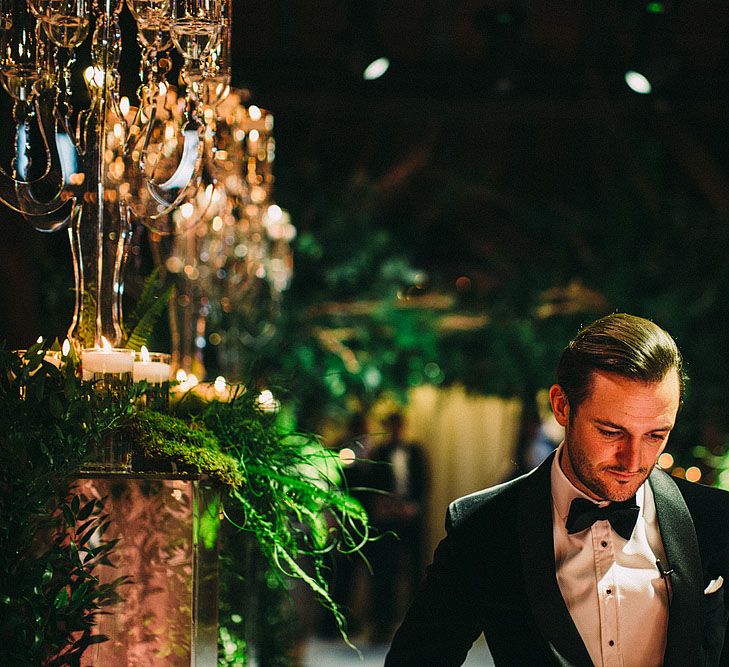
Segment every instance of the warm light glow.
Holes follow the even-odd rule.
[[[163,82],[161,82],[159,86],[159,91],[161,95],[166,95],[168,91],[167,85]]]
[[[635,92],[641,94],[650,94],[652,91],[652,87],[649,80],[642,74],[634,70],[630,70],[625,73],[624,79],[627,85]]]
[[[701,478],[702,474],[700,469],[695,466],[691,466],[686,470],[685,477],[687,481],[694,482],[698,482]]]
[[[356,459],[356,455],[354,451],[350,448],[344,448],[339,451],[339,457],[341,464],[345,466],[349,466],[353,464]]]
[[[223,221],[221,217],[216,215],[212,222],[212,227],[213,231],[218,232],[223,228]]]
[[[266,412],[275,412],[279,407],[279,403],[274,397],[271,391],[266,389],[261,392],[258,397],[257,401],[262,410]]]
[[[226,380],[224,376],[217,376],[214,382],[214,388],[216,393],[221,394],[225,392],[227,384]]]
[[[123,96],[120,100],[120,104],[119,104],[122,115],[126,116],[129,112],[131,107],[129,97]]]
[[[102,343],[102,351],[105,353],[109,353],[112,351],[112,347],[108,340],[103,336],[101,337]]]
[[[187,382],[188,386],[193,387],[198,385],[199,384],[199,380],[198,379],[194,374],[190,374],[187,379]]]
[[[90,65],[84,71],[84,78],[89,86],[102,87],[104,79],[104,72],[101,68],[96,68]]]
[[[282,217],[283,213],[282,209],[278,205],[274,204],[269,206],[267,210],[267,215],[268,221],[273,222],[279,221]]]
[[[389,68],[391,62],[385,57],[379,57],[370,63],[365,69],[363,73],[363,78],[369,81],[376,80],[385,74]]]
[[[254,129],[249,132],[249,140],[252,142],[256,142],[258,141],[260,137],[260,133],[258,132],[259,131]]]
[[[254,105],[251,105],[248,110],[251,120],[256,121],[261,119],[262,115],[260,108]]]
[[[667,470],[671,468],[674,464],[674,458],[669,452],[664,452],[659,456],[658,460],[658,464],[661,469]]]
[[[150,362],[150,357],[149,352],[146,346],[142,345],[140,353],[141,351],[142,362]]]
[[[183,217],[188,219],[192,217],[194,213],[194,207],[192,203],[188,202],[180,206],[180,210]]]
[[[71,348],[70,341],[67,339],[65,339],[63,344],[62,347],[62,355],[67,357],[69,353]]]
[[[36,343],[38,344],[42,344],[44,339],[43,338],[42,336],[39,336],[37,339]]]
[[[182,383],[186,382],[188,377],[186,372],[182,369],[179,369],[176,373],[176,379],[177,381]]]

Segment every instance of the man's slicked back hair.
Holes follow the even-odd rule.
[[[684,373],[682,356],[673,338],[659,326],[647,319],[623,313],[617,313],[601,318],[583,328],[564,350],[557,367],[557,381],[566,395],[573,412],[586,399],[591,390],[594,372],[599,370],[614,373],[623,377],[647,383],[661,382],[672,369],[678,374],[681,401],[683,396],[686,377]]]

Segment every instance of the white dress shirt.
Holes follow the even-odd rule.
[[[665,649],[669,602],[666,582],[661,578],[656,563],[657,558],[667,568],[667,562],[657,520],[653,494],[649,484],[645,482],[637,491],[636,502],[640,510],[634,531],[627,541],[615,532],[607,520],[596,521],[591,528],[572,535],[568,534],[565,524],[572,500],[577,497],[591,499],[572,485],[559,465],[563,445],[559,446],[551,468],[552,508],[556,574],[559,587],[568,609],[594,664],[605,667],[656,667],[662,664]]]

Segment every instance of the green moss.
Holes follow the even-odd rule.
[[[138,470],[160,470],[173,464],[178,472],[207,475],[230,488],[239,488],[245,481],[234,458],[221,452],[215,435],[202,426],[187,423],[180,419],[152,411],[140,411],[129,418],[127,425],[135,454],[134,468]]]

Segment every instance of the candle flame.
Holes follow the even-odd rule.
[[[36,342],[38,343],[36,344],[42,344],[43,342],[43,337],[41,336],[39,336]]]
[[[145,362],[149,362],[150,360],[150,355],[148,350],[146,346],[143,345],[141,348],[141,353],[142,361]]]
[[[187,374],[183,369],[179,369],[176,374],[176,377],[177,381],[182,382],[186,382],[187,378]]]
[[[63,344],[62,347],[62,355],[64,356],[68,356],[71,347],[69,339],[65,339]]]
[[[270,390],[266,389],[259,394],[257,400],[258,404],[261,409],[265,412],[274,412],[278,411],[279,407],[279,402],[275,398]]]
[[[102,343],[102,351],[105,353],[109,353],[112,351],[112,347],[108,340],[103,336],[101,337]]]

